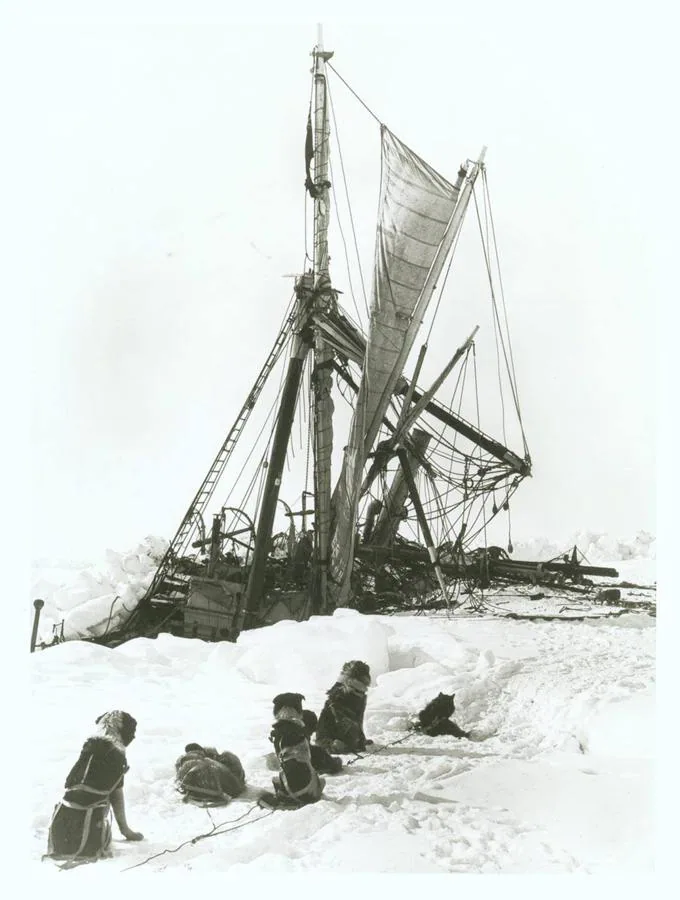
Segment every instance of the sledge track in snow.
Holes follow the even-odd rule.
[[[556,872],[592,871],[593,855],[578,854],[542,828],[485,796],[454,799],[456,783],[507,764],[540,765],[553,754],[568,752],[588,765],[587,723],[601,708],[639,696],[654,680],[654,622],[631,628],[632,618],[593,624],[502,622],[503,653],[486,649],[500,630],[498,621],[419,619],[396,623],[394,618],[381,617],[395,632],[389,639],[389,667],[370,691],[365,727],[379,750],[353,762],[338,776],[327,776],[323,800],[297,811],[281,811],[244,827],[151,859],[143,869],[155,871],[176,867],[193,871],[333,871]],[[126,652],[85,646],[56,648],[52,653],[77,651],[80,667],[54,671],[42,688],[47,731],[52,713],[59,723],[58,699],[64,691],[88,697],[92,705],[104,705],[143,664],[143,676],[132,693],[144,709],[138,751],[126,789],[130,814],[148,837],[141,845],[114,840],[114,857],[60,876],[80,878],[126,869],[209,830],[214,822],[235,820],[252,804],[258,789],[270,789],[271,774],[265,762],[270,685],[252,685],[253,707],[241,710],[238,721],[228,714],[239,681],[228,660],[237,648],[193,646],[197,662],[162,655],[163,646],[147,641],[143,655],[131,645]],[[240,749],[249,733],[257,736],[243,759],[250,787],[248,793],[223,809],[205,810],[182,804],[172,785],[174,753],[191,730],[199,737],[212,729],[214,743]],[[440,690],[456,692],[456,720],[481,740],[468,741],[406,732],[410,711]],[[44,831],[51,807],[44,793],[36,804],[36,857],[44,851]],[[308,705],[318,708],[323,696],[309,694]],[[51,669],[48,653],[38,667]],[[379,748],[401,738],[399,745]],[[101,658],[107,670],[95,665]]]

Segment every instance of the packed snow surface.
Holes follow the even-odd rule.
[[[130,826],[146,834],[141,843],[125,842],[114,825],[113,857],[55,875],[80,882],[142,864],[135,872],[166,870],[239,874],[291,872],[458,873],[649,873],[654,868],[652,802],[654,762],[655,619],[642,613],[582,622],[535,622],[486,617],[366,616],[340,609],[333,616],[297,623],[287,621],[242,634],[236,643],[208,643],[161,634],[156,640],[138,638],[114,649],[72,640],[33,655],[32,865],[53,872],[54,862],[42,862],[50,817],[68,772],[99,713],[116,707],[138,718],[137,739],[129,746],[126,802]],[[272,788],[267,759],[272,697],[280,691],[299,691],[317,713],[344,660],[365,659],[373,675],[364,726],[375,747],[359,759],[346,755],[343,773],[328,777],[322,800],[299,810],[267,812],[254,805],[260,790]],[[225,807],[208,810],[183,803],[174,786],[174,761],[190,740],[238,753],[248,777],[248,792]],[[456,722],[472,732],[472,740],[418,735],[408,730],[409,718],[440,691],[456,694]],[[224,832],[191,844],[192,839],[227,821]]]

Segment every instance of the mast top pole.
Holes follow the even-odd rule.
[[[324,64],[334,55],[334,51],[325,51],[323,48],[323,26],[319,23],[317,26],[317,41],[315,46],[310,55],[314,57],[315,63],[314,74],[324,74]]]

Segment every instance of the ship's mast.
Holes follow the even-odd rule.
[[[313,51],[314,123],[314,179],[307,187],[314,198],[314,248],[313,271],[300,276],[296,283],[296,316],[292,348],[282,392],[257,525],[255,543],[246,593],[241,627],[249,627],[265,593],[266,566],[271,548],[271,538],[283,471],[306,359],[313,342],[314,350],[314,443],[315,495],[315,611],[323,611],[325,607],[327,553],[330,518],[330,459],[332,447],[332,402],[330,398],[332,353],[317,333],[312,334],[309,327],[312,312],[327,309],[328,305],[335,302],[328,275],[327,235],[330,206],[329,202],[328,161],[329,128],[326,97],[325,62],[333,54],[322,49],[321,29],[319,25],[319,40]]]
[[[333,55],[333,51],[324,51],[323,44],[322,26],[318,25],[317,45],[312,53],[314,59],[313,76],[314,144],[314,273],[316,282],[322,274],[328,276],[329,268],[328,243],[327,237],[330,214],[329,181],[329,161],[330,127],[327,98],[326,63]]]
[[[320,330],[314,329],[314,358],[312,376],[314,406],[313,421],[315,539],[312,581],[312,603],[315,613],[327,612],[327,575],[330,525],[332,430],[333,403],[331,397],[333,352],[324,339]],[[323,49],[322,26],[318,25],[317,47],[313,50],[314,64],[313,70],[314,222],[314,254],[313,261],[314,283],[313,312],[322,316],[336,303],[329,276],[328,231],[330,212],[329,148],[330,142],[329,109],[326,76],[326,62],[334,53]]]

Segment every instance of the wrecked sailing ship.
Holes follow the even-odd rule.
[[[500,276],[485,165],[485,151],[463,163],[451,182],[416,154],[380,120],[381,172],[370,310],[363,323],[344,308],[331,273],[328,240],[332,203],[330,70],[344,84],[320,38],[312,53],[312,91],[305,138],[306,201],[313,209],[313,240],[308,269],[296,278],[293,296],[280,330],[255,382],[182,520],[144,597],[121,628],[97,640],[108,645],[164,631],[211,640],[235,639],[240,631],[288,618],[299,620],[346,606],[372,611],[387,603],[408,608],[414,599],[435,593],[449,610],[461,603],[462,590],[487,585],[496,577],[537,579],[538,564],[513,561],[504,549],[486,546],[488,529],[532,469],[523,426]],[[482,429],[476,366],[477,323],[469,322],[468,334],[426,388],[421,384],[428,345],[469,206],[475,208],[480,233],[500,391],[504,392],[501,441]],[[266,447],[240,502],[219,501],[218,489],[229,479],[235,451],[277,365],[286,359],[287,366],[265,436]],[[286,464],[296,420],[305,434],[307,465],[294,509],[287,500]],[[616,572],[584,568],[575,557],[552,563],[552,575],[571,577]],[[335,406],[340,399],[350,402],[351,419],[345,431]],[[505,438],[512,417],[519,443],[513,451]],[[462,416],[463,398],[472,395],[472,416]],[[333,478],[334,450],[343,449],[338,474]],[[416,354],[416,338],[425,327],[429,334]],[[274,534],[277,516],[287,522],[288,527]]]

